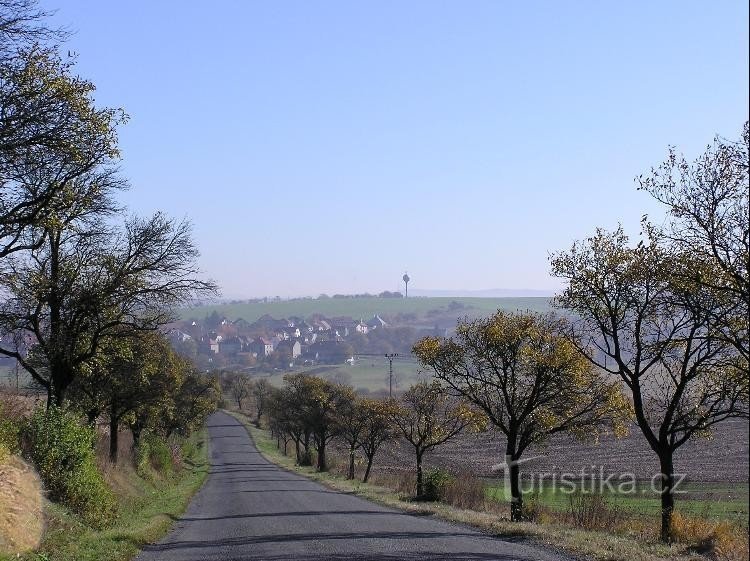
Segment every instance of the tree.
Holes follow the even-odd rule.
[[[348,445],[349,461],[347,479],[352,480],[355,475],[355,456],[356,450],[362,445],[362,437],[368,425],[369,409],[365,407],[363,401],[352,391],[347,400],[343,401],[338,408],[335,415],[336,431],[342,440]]]
[[[52,28],[44,22],[53,13],[39,9],[37,0],[0,0],[0,61],[4,61],[13,56],[18,49],[50,41],[64,41],[69,33],[63,28]]]
[[[614,232],[599,231],[592,237],[582,242],[576,242],[570,250],[552,256],[552,273],[568,282],[555,304],[572,312],[571,332],[580,352],[597,367],[606,372],[620,377],[631,396],[636,421],[644,437],[659,459],[661,471],[661,538],[668,543],[672,537],[671,519],[674,508],[674,452],[691,438],[708,434],[715,424],[733,417],[747,417],[748,389],[747,364],[717,328],[703,305],[712,298],[701,285],[687,282],[684,275],[674,275],[686,267],[681,255],[661,247],[652,237],[632,248],[621,228]]]
[[[367,482],[369,477],[374,458],[383,443],[396,437],[395,428],[389,416],[389,403],[380,400],[368,399],[363,398],[359,400],[361,409],[366,412],[365,419],[365,423],[359,437],[359,446],[365,455],[367,463],[363,478],[363,482]]]
[[[95,107],[93,98],[94,84],[73,75],[73,61],[64,62],[54,50],[35,48],[0,62],[0,259],[17,252],[38,249],[43,244],[45,231],[40,226],[56,218],[60,205],[80,201],[86,194],[76,195],[80,179],[98,168],[111,166],[119,156],[116,128],[127,119],[120,109]]]
[[[231,378],[230,385],[230,390],[233,397],[237,403],[238,409],[242,410],[242,402],[251,395],[253,383],[246,375],[240,374],[236,374]]]
[[[750,306],[750,207],[750,124],[745,122],[740,140],[733,142],[719,137],[691,164],[671,147],[666,161],[646,175],[638,178],[639,186],[668,208],[669,219],[664,227],[654,230],[661,246],[680,254],[683,266],[672,272],[680,275],[687,283],[698,286],[705,299],[699,303],[718,333],[734,346],[746,365],[750,359],[748,339],[748,310]]]
[[[121,230],[108,226],[104,220],[116,210],[109,196],[116,180],[107,172],[94,174],[72,195],[71,204],[60,210],[58,218],[43,227],[44,247],[13,261],[8,273],[0,278],[0,286],[10,297],[0,309],[0,325],[10,332],[27,332],[37,341],[37,356],[44,358],[43,369],[33,363],[17,349],[0,347],[0,353],[16,359],[48,393],[48,400],[62,403],[67,389],[88,362],[95,358],[102,344],[132,330],[151,331],[173,319],[174,308],[198,296],[215,290],[213,283],[199,280],[194,263],[197,255],[188,223],[174,221],[158,213],[149,219],[130,218]]]
[[[436,379],[481,410],[489,421],[506,436],[505,462],[509,475],[511,498],[511,520],[522,520],[522,503],[519,462],[524,452],[530,445],[544,442],[554,434],[566,431],[581,435],[596,436],[606,422],[620,418],[630,408],[617,383],[607,383],[577,351],[577,347],[565,334],[566,322],[552,315],[498,312],[491,317],[459,322],[455,338],[443,339],[428,337],[421,340],[414,346],[414,352],[420,362],[434,371]],[[618,426],[624,431],[626,425],[622,421]]]
[[[456,400],[444,392],[437,382],[430,383],[422,382],[413,386],[401,396],[400,400],[391,402],[389,415],[392,422],[406,441],[414,447],[416,461],[416,495],[420,498],[424,496],[423,473],[422,467],[424,454],[448,441],[470,426],[480,427],[481,418],[464,403]]]
[[[69,394],[74,405],[88,413],[90,425],[101,413],[106,413],[109,422],[110,438],[109,460],[116,464],[118,456],[118,429],[126,419],[133,433],[135,446],[137,447],[141,431],[148,426],[154,426],[156,418],[169,415],[173,403],[173,395],[178,391],[184,375],[181,359],[172,351],[169,341],[158,332],[133,332],[126,336],[108,342],[103,353],[76,379]]]
[[[262,416],[267,410],[271,394],[271,386],[267,379],[256,379],[249,390],[255,402],[256,414],[255,424],[259,428]]]
[[[298,374],[285,376],[285,385],[281,390],[271,392],[271,397],[268,403],[269,417],[269,424],[276,434],[285,438],[286,444],[286,435],[295,442],[296,461],[298,465],[311,465],[310,445],[312,428],[305,418],[305,410],[303,406],[306,396],[304,382],[304,375]]]

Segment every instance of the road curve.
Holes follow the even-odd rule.
[[[243,426],[227,413],[217,412],[208,419],[211,469],[206,482],[167,536],[158,543],[147,546],[136,559],[140,561],[244,561],[249,560],[338,561],[434,560],[451,561],[479,560],[516,561],[563,561],[569,558],[555,552],[521,543],[491,537],[474,530],[428,517],[414,515],[383,507],[350,494],[334,491],[270,463],[258,452]]]

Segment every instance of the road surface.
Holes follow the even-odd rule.
[[[509,541],[491,537],[474,530],[428,517],[415,515],[383,507],[347,493],[335,491],[271,464],[258,452],[243,426],[227,413],[217,412],[208,419],[211,469],[205,484],[167,536],[158,543],[145,547],[137,561],[243,561],[247,560],[348,561],[440,560],[445,561],[488,560],[507,561],[563,561],[569,559],[560,554],[516,541]]]

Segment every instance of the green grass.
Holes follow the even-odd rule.
[[[374,298],[320,299],[298,299],[251,303],[207,305],[183,309],[178,311],[183,319],[201,319],[214,311],[233,320],[241,318],[251,323],[266,313],[276,318],[295,316],[308,317],[313,314],[319,313],[329,317],[338,316],[349,316],[353,318],[367,320],[375,314],[390,315],[401,313],[413,313],[421,315],[431,310],[444,309],[453,301],[463,304],[468,309],[455,312],[457,317],[467,313],[487,315],[500,308],[506,310],[529,310],[541,312],[550,311],[550,299],[545,297],[496,298],[461,297],[457,298],[443,297],[417,297],[405,299]]]
[[[733,521],[748,525],[748,501],[750,497],[750,490],[747,483],[708,483],[697,482],[684,484],[682,488],[683,492],[676,497],[676,508],[682,513],[709,519]],[[637,492],[630,494],[611,492],[605,492],[606,502],[614,508],[627,512],[656,517],[660,512],[660,501],[658,495],[647,485],[639,486]],[[534,494],[530,491],[525,494],[527,498],[539,501],[539,505],[561,512],[569,510],[570,502],[569,494],[547,485]],[[487,495],[491,498],[502,502],[506,501],[504,485],[500,483],[487,486]]]
[[[357,360],[354,365],[325,365],[296,369],[292,372],[307,372],[324,378],[338,376],[340,380],[352,385],[356,389],[365,389],[372,392],[387,390],[388,386],[389,367],[388,362],[384,357],[364,357]],[[394,386],[394,390],[405,389],[414,384],[420,372],[420,368],[416,361],[411,359],[394,360],[393,368],[394,372],[394,379],[398,382]],[[281,387],[284,383],[283,378],[286,372],[279,372],[268,377],[269,382],[276,387]]]
[[[24,561],[121,561],[132,559],[145,544],[155,541],[165,534],[175,520],[185,509],[191,497],[201,486],[208,472],[207,434],[205,429],[191,437],[194,443],[192,456],[186,458],[182,471],[172,479],[156,479],[151,482],[136,476],[133,470],[123,476],[128,480],[122,483],[130,488],[129,494],[120,497],[119,517],[111,527],[97,531],[82,523],[80,519],[61,506],[53,503],[47,503],[45,513],[48,525],[40,550],[21,557]],[[5,558],[0,557],[1,561],[10,561],[11,557]]]

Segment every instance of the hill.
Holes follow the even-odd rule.
[[[187,308],[180,310],[181,319],[200,319],[214,312],[233,320],[241,318],[251,323],[267,313],[276,319],[291,316],[307,317],[317,313],[330,317],[335,316],[349,316],[353,318],[369,318],[376,314],[386,315],[409,314],[423,315],[432,310],[455,311],[457,318],[466,315],[477,316],[490,314],[498,309],[509,310],[526,310],[545,312],[551,309],[550,298],[546,297],[485,298],[477,297],[430,297],[392,298],[367,297],[365,298],[328,298],[316,299],[308,298],[208,305]]]

